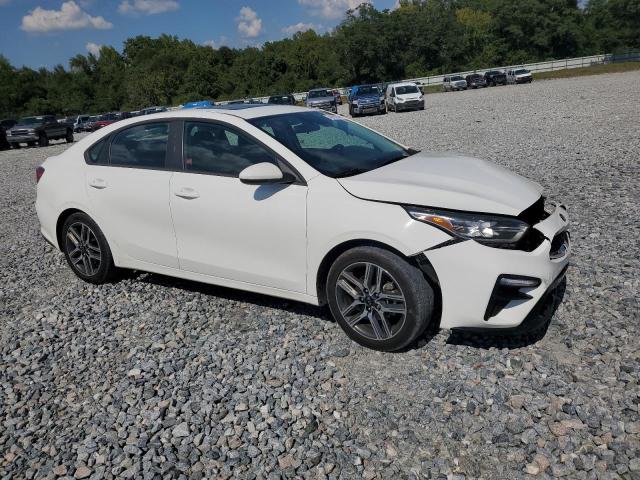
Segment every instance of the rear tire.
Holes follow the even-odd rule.
[[[326,290],[328,303],[333,317],[351,339],[363,346],[380,351],[396,351],[406,347],[415,341],[425,330],[433,318],[434,306],[434,292],[419,269],[392,252],[376,247],[356,247],[340,255],[332,265],[327,278]]]
[[[69,129],[66,133],[65,139],[67,143],[73,143],[74,141],[74,136],[73,131]]]
[[[69,216],[64,223],[60,238],[60,246],[71,269],[81,279],[92,284],[103,284],[113,279],[117,272],[109,246],[104,235],[96,223],[85,213],[79,212]]]

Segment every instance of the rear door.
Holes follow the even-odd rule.
[[[169,191],[173,150],[169,151],[169,139],[174,127],[170,121],[158,120],[139,123],[113,133],[89,149],[85,156],[88,166],[86,170],[86,187],[96,220],[107,236],[127,258],[129,265],[131,260],[169,267],[178,268],[176,243],[169,202]]]

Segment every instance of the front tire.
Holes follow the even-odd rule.
[[[68,264],[76,275],[84,281],[95,284],[102,284],[112,280],[117,272],[109,246],[104,235],[96,223],[85,213],[79,212],[71,215],[67,218],[62,228],[61,239],[61,246]]]
[[[333,316],[348,336],[357,343],[369,348],[382,351],[395,351],[406,347],[415,341],[425,330],[432,320],[434,308],[434,292],[419,269],[393,253],[378,247],[356,247],[339,256],[330,269],[326,287],[329,306]]]
[[[74,136],[73,131],[69,129],[66,133],[65,139],[67,143],[73,143],[74,141]]]
[[[47,147],[49,144],[49,140],[46,134],[40,134],[38,141],[39,148],[40,147]]]

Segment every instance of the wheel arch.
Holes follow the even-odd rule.
[[[407,256],[395,248],[383,242],[369,239],[352,239],[341,243],[335,246],[326,253],[321,262],[316,273],[316,291],[319,305],[323,305],[327,303],[326,290],[326,281],[331,266],[338,257],[343,253],[353,248],[365,246],[381,248],[395,254],[420,269],[423,275],[434,291],[436,302],[436,319],[438,326],[440,321],[441,301],[441,295],[439,279],[435,270],[427,258],[422,254]]]
[[[77,213],[83,213],[89,216],[87,213],[80,209],[76,208],[68,208],[60,213],[56,222],[56,227],[55,229],[57,245],[58,249],[62,250],[62,228],[65,222],[72,214]]]

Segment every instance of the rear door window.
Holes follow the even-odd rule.
[[[114,166],[121,166],[139,168],[150,168],[159,169],[165,167],[167,152],[169,129],[169,124],[165,122],[157,123],[147,123],[131,127],[121,131],[115,135],[111,144],[110,153],[110,163]]]

